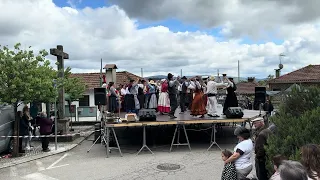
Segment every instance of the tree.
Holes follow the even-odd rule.
[[[19,138],[15,137],[19,135],[19,119],[17,115],[17,109],[19,101],[23,101],[27,103],[39,99],[45,99],[49,100],[55,98],[55,91],[53,91],[51,75],[47,76],[47,72],[51,72],[52,68],[48,65],[50,65],[49,61],[44,58],[49,54],[44,50],[39,51],[38,55],[34,55],[34,53],[31,49],[31,47],[25,50],[20,49],[21,44],[19,43],[15,45],[13,51],[6,46],[0,46],[0,93],[1,101],[13,105],[14,109],[15,116],[14,135],[14,145],[13,156],[18,156],[18,150]]]
[[[70,102],[79,100],[79,98],[82,98],[84,93],[87,88],[85,84],[80,78],[72,77],[71,76],[71,69],[69,66],[65,71],[65,81],[64,85],[65,89],[65,94],[66,92],[69,96],[70,98]]]
[[[320,127],[320,89],[315,87],[305,89],[305,88],[296,89],[298,88],[293,88],[292,92],[286,95],[286,99],[280,106],[280,110],[278,115],[272,116],[270,120],[276,125],[277,129],[276,135],[271,136],[268,140],[268,145],[266,148],[269,160],[269,165],[268,166],[270,171],[273,170],[270,159],[274,156],[278,154],[284,155],[293,160],[299,160],[300,156],[300,147],[308,143],[320,144],[320,135],[319,131]]]

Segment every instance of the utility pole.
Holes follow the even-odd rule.
[[[181,70],[181,78],[182,76],[182,68]]]
[[[101,57],[101,62],[100,75],[100,87],[102,87],[102,59]]]
[[[141,68],[141,76],[143,79],[143,68]]]
[[[240,61],[238,59],[238,84],[240,81]]]

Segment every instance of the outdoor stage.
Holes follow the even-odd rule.
[[[111,149],[117,149],[122,157],[121,149],[116,133],[115,129],[125,127],[143,127],[143,143],[141,148],[138,152],[137,155],[144,149],[148,150],[153,154],[147,145],[146,140],[147,136],[146,131],[147,126],[162,126],[171,125],[175,126],[175,130],[173,136],[170,148],[171,153],[173,146],[187,146],[191,152],[191,145],[190,145],[186,128],[187,125],[198,124],[207,124],[211,125],[211,142],[209,147],[207,150],[209,151],[214,144],[221,150],[220,146],[216,143],[216,125],[223,123],[241,123],[242,126],[245,126],[247,122],[252,128],[251,120],[261,115],[261,116],[265,115],[265,111],[249,110],[243,110],[244,114],[243,118],[228,119],[223,115],[219,117],[210,117],[206,115],[204,118],[195,117],[191,116],[189,111],[184,112],[183,114],[179,114],[179,110],[176,111],[178,112],[174,115],[178,118],[170,119],[168,115],[157,115],[157,120],[148,122],[134,122],[112,123],[112,124],[105,122],[103,126],[102,138],[106,145],[106,149],[107,157],[109,157]],[[110,147],[109,144],[111,136],[112,135],[116,143],[117,147]],[[180,130],[184,135],[187,143],[180,143]],[[120,117],[123,121],[126,113],[120,113]],[[222,108],[217,108],[221,113],[222,114]]]

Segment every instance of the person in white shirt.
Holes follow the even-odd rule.
[[[221,82],[223,83],[219,83],[215,82],[215,77],[213,76],[212,75],[209,79],[208,84],[207,82],[206,94],[208,98],[207,101],[207,109],[208,113],[207,115],[211,117],[219,117],[219,115],[217,113],[217,101],[216,97],[217,93],[217,88],[220,87],[226,87],[228,84]]]
[[[250,159],[251,159],[252,154],[253,150],[253,143],[251,139],[250,138],[250,131],[244,127],[238,127],[234,132],[235,136],[236,135],[240,142],[238,143],[234,149],[234,151],[233,155],[226,160],[225,163],[226,164],[230,162],[234,162],[236,167],[237,173],[237,177],[239,180],[243,179],[247,179],[246,178],[252,170],[253,167]]]

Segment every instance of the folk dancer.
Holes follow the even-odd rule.
[[[138,91],[138,83],[137,85],[138,79],[137,81],[131,80],[130,79],[130,83],[128,85],[126,94],[125,99],[126,111],[129,113],[137,113],[137,109],[138,110],[140,109],[140,105],[137,97]]]
[[[156,94],[155,94],[157,90],[157,87],[154,81],[152,80],[151,79],[147,85],[149,90],[149,97],[147,107],[149,109],[153,109],[157,110],[157,101]]]
[[[198,79],[197,77],[193,83],[194,89],[194,94],[195,92],[194,98],[192,102],[191,113],[190,115],[195,116],[201,115],[200,118],[204,118],[204,115],[207,113],[206,108],[203,101],[203,96],[204,94],[202,89],[203,89],[202,83],[199,82],[200,80],[199,76]]]
[[[205,92],[207,91],[207,84],[209,77],[210,76],[203,76],[202,79],[201,83],[202,87],[202,91]],[[204,93],[203,97],[203,101],[205,108],[207,106],[207,102],[208,98],[206,93]]]
[[[126,111],[125,108],[125,102],[124,101],[126,93],[126,85],[121,85],[120,95],[121,99],[121,103],[122,111]]]
[[[108,107],[108,111],[112,113],[115,113],[117,111],[118,105],[117,99],[119,98],[117,92],[116,94],[116,90],[114,86],[114,82],[109,82],[108,88],[109,92],[108,96],[109,98]]]
[[[143,79],[139,81],[138,86],[138,94],[137,96],[139,101],[140,107],[140,109],[143,109],[144,108],[145,100],[144,87],[145,89],[146,81]]]
[[[177,85],[179,85],[179,81],[178,83],[179,77],[178,78],[174,80],[173,77],[174,76],[170,73],[168,73],[168,82],[169,86],[168,87],[168,91],[170,102],[170,110],[169,114],[168,114],[171,119],[178,118],[175,116],[175,112],[178,106],[177,95]]]
[[[181,111],[180,114],[184,113],[186,110],[186,106],[187,92],[189,83],[186,81],[187,79],[184,75],[181,79],[181,84],[180,99],[180,107]]]
[[[223,114],[225,114],[225,113],[229,107],[238,107],[238,102],[237,97],[235,92],[237,88],[233,80],[233,78],[227,78],[225,75],[224,77],[224,82],[226,82],[228,84],[226,90],[227,88],[227,97],[226,97],[223,109]]]
[[[165,113],[169,113],[170,111],[170,104],[169,95],[167,91],[168,91],[168,81],[166,79],[162,79],[161,81],[161,85],[159,98],[158,103],[158,110],[162,116]]]
[[[217,92],[217,88],[220,87],[225,87],[228,85],[225,83],[219,83],[215,82],[215,77],[213,76],[211,76],[207,84],[207,88],[206,92],[207,98],[207,109],[208,113],[207,115],[211,117],[219,117],[219,115],[217,113],[217,97],[216,99]]]

